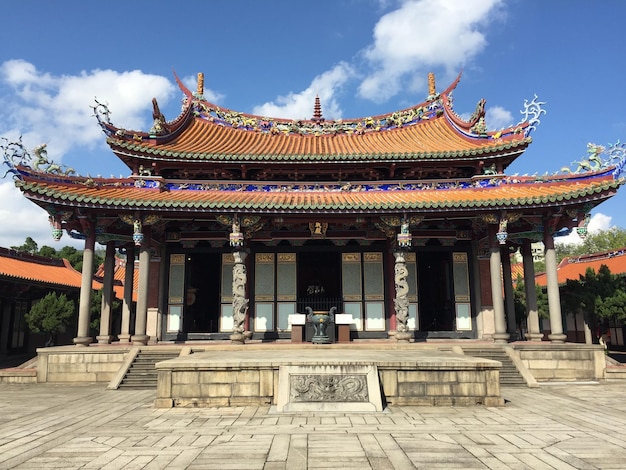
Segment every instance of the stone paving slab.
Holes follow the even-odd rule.
[[[426,407],[396,406],[377,413],[300,413],[276,414],[269,406],[224,408],[185,408],[157,409],[152,406],[156,391],[106,390],[104,385],[0,384],[0,469],[217,469],[222,470],[375,469],[621,469],[626,468],[626,382],[609,382],[601,384],[575,384],[543,386],[537,389],[503,388],[502,393],[507,402],[504,407]]]

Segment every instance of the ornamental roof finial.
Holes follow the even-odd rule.
[[[201,97],[204,93],[204,74],[200,72],[200,73],[197,74],[197,94]]]
[[[434,72],[430,72],[429,71],[428,76],[429,96],[433,96],[436,95],[435,76]]]
[[[324,122],[325,119],[322,116],[321,105],[320,100],[318,95],[316,95],[315,101],[313,118],[311,120],[315,122]]]

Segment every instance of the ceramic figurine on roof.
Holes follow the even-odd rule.
[[[197,91],[191,92],[175,77],[184,97],[181,115],[167,122],[155,100],[152,107],[153,127],[147,131],[129,130],[112,123],[107,105],[97,102],[93,109],[113,153],[129,168],[130,177],[108,179],[51,174],[5,152],[5,159],[25,196],[56,217],[54,227],[85,238],[87,254],[97,240],[130,250],[138,243],[140,270],[135,341],[224,338],[245,332],[264,339],[290,337],[291,315],[303,314],[306,306],[321,312],[336,306],[338,313],[352,316],[351,338],[393,338],[398,330],[404,340],[434,337],[507,341],[515,328],[504,320],[515,316],[505,310],[500,272],[511,249],[529,250],[530,242],[541,238],[546,246],[547,269],[552,271],[553,234],[581,226],[592,208],[614,195],[623,182],[624,148],[619,144],[590,152],[585,169],[537,177],[508,176],[505,171],[531,144],[530,134],[546,111],[537,97],[525,102],[522,121],[509,128],[490,132],[484,119],[487,102],[482,98],[468,121],[454,112],[452,95],[462,76],[439,93],[432,73],[428,78],[428,97],[414,106],[380,115],[341,120],[324,118],[319,97],[312,104],[312,119],[293,120],[251,115],[212,104],[204,97],[204,76],[199,73]],[[401,246],[406,282],[394,284],[394,250]],[[550,285],[551,313],[558,325],[558,285]],[[147,329],[146,315],[149,308],[159,317],[154,331]],[[194,305],[186,305],[186,285],[198,290]],[[244,269],[251,274],[237,284],[237,294],[233,290],[234,275]],[[309,295],[308,285],[324,285],[323,295]],[[550,340],[563,341],[563,331],[554,326]],[[78,331],[77,344],[89,343],[86,330]],[[323,233],[310,229],[323,226]]]

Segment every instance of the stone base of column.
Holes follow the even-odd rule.
[[[131,338],[132,343],[135,345],[147,345],[149,340],[149,336],[145,335],[133,335]]]
[[[100,344],[110,344],[112,339],[110,335],[105,335],[99,336],[101,335],[97,336],[96,337],[96,341]]]
[[[242,333],[234,333],[230,335],[230,337],[231,343],[238,344],[244,344],[246,339],[246,336]]]
[[[118,334],[119,342],[122,343],[130,343],[131,337],[131,335],[129,334],[120,334],[119,336]]]
[[[410,332],[403,332],[397,331],[394,336],[397,342],[407,342],[411,339],[412,335]]]
[[[73,338],[73,341],[76,346],[88,346],[93,342],[93,338],[91,337],[77,337]]]
[[[526,333],[526,339],[529,341],[542,341],[544,336],[544,334],[542,333]]]
[[[549,340],[554,343],[565,343],[566,339],[567,339],[567,335],[563,334],[549,334],[548,337]]]
[[[499,344],[503,343],[507,343],[510,337],[508,333],[493,333],[492,337],[495,343],[499,343]]]

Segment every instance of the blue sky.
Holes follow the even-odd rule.
[[[27,149],[46,142],[51,159],[75,168],[80,175],[127,176],[129,172],[108,149],[90,107],[95,99],[108,103],[115,126],[146,131],[151,126],[151,97],[156,97],[168,121],[179,114],[181,96],[173,80],[173,70],[193,89],[197,71],[205,74],[205,96],[221,106],[240,111],[277,117],[308,118],[312,116],[314,96],[319,94],[325,118],[352,118],[389,112],[417,104],[427,96],[427,72],[435,72],[439,91],[447,87],[462,69],[464,75],[455,93],[455,110],[468,116],[481,98],[487,99],[487,126],[494,130],[519,122],[524,101],[536,93],[547,109],[528,151],[506,171],[510,174],[552,173],[584,157],[588,141],[604,145],[626,139],[623,19],[626,15],[626,2],[615,0],[323,0],[319,1],[267,0],[211,1],[111,0],[107,2],[24,0],[3,3],[3,26],[0,30],[0,135],[12,140],[22,135]],[[52,242],[46,213],[24,199],[9,178],[0,181],[0,246],[20,245],[30,235],[41,245],[82,247],[65,235],[59,243]],[[594,211],[593,228],[626,227],[626,188]]]

